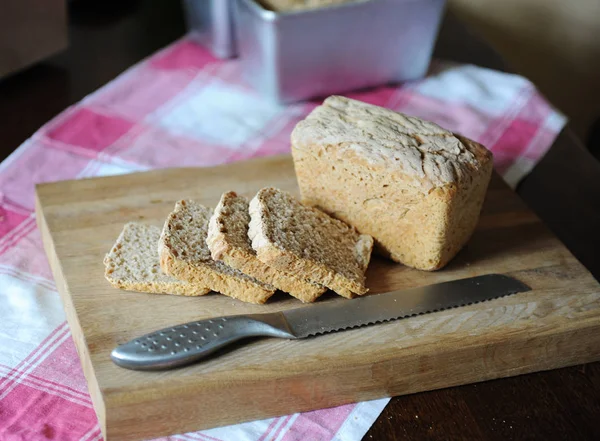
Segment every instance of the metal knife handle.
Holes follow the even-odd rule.
[[[286,338],[294,338],[282,313],[276,313],[232,316],[197,321],[163,329],[137,338],[114,349],[111,354],[111,358],[115,364],[125,368],[136,370],[157,370],[168,369],[192,363],[209,355],[219,349],[236,341],[250,337],[263,336]]]

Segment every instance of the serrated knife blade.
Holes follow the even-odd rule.
[[[137,370],[160,370],[178,367],[199,361],[226,345],[245,338],[261,336],[296,339],[423,314],[435,312],[482,302],[530,290],[527,285],[509,276],[498,274],[491,274],[414,288],[361,297],[346,301],[324,302],[280,312],[220,317],[196,321],[167,328],[142,336],[115,348],[110,355],[113,362],[122,367]]]

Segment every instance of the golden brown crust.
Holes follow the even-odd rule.
[[[160,258],[161,266],[164,272],[178,279],[187,281],[191,283],[196,283],[209,285],[213,290],[242,301],[250,303],[263,304],[273,295],[273,291],[263,289],[256,285],[218,273],[207,267],[198,266],[177,258],[170,253],[167,248],[163,248]]]
[[[270,245],[262,246],[256,251],[259,259],[274,267],[284,269],[287,271],[302,274],[310,275],[312,280],[317,280],[334,291],[338,294],[349,299],[355,297],[355,293],[360,295],[368,292],[365,287],[347,279],[322,265],[310,260],[299,258],[293,254],[269,244]]]
[[[131,282],[112,278],[108,275],[104,274],[106,278],[113,287],[124,290],[129,291],[141,292],[155,294],[165,294],[187,296],[200,296],[209,293],[211,290],[207,288],[196,288],[191,284],[175,284],[160,282]]]
[[[249,256],[247,253],[236,250],[223,255],[223,261],[227,264],[266,283],[272,284],[282,291],[286,292],[305,303],[313,302],[323,294],[328,289],[323,286],[313,283],[305,282],[296,277],[290,277],[282,271],[267,265],[259,260],[256,255]]]

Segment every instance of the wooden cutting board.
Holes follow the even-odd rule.
[[[223,191],[234,190],[249,196],[266,185],[298,192],[290,156],[261,159],[211,168],[171,169],[119,176],[44,184],[37,187],[37,220],[106,441],[145,439],[382,397],[400,395],[600,360],[600,285],[497,175],[492,179],[478,229],[464,250],[443,271],[423,272],[375,258],[368,271],[368,285],[372,294],[494,272],[509,274],[532,286],[532,291],[476,305],[298,341],[262,339],[238,347],[208,361],[178,370],[154,373],[129,371],[113,365],[108,355],[116,345],[153,330],[175,324],[222,315],[273,311],[302,306],[298,301],[279,293],[265,305],[250,305],[216,294],[194,298],[126,292],[113,289],[104,278],[102,259],[127,221],[141,221],[160,226],[179,198],[190,198],[214,207]],[[342,302],[349,301],[328,293],[321,301]]]

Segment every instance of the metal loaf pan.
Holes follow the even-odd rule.
[[[366,0],[303,11],[276,12],[265,9],[254,0],[235,0],[236,9],[234,14],[238,51],[246,79],[251,85],[274,102],[287,103],[384,84],[420,78],[427,72],[445,5],[445,0]]]
[[[215,56],[224,59],[236,56],[236,44],[234,36],[233,23],[233,0],[182,0],[188,30],[196,41],[207,46]]]

